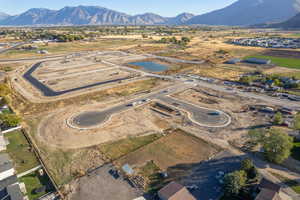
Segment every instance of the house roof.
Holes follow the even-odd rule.
[[[1,153],[0,156],[0,173],[1,173],[8,170],[13,168],[13,165],[11,160],[8,154],[4,153]]]
[[[10,185],[12,185],[18,183],[18,179],[17,176],[13,175],[15,176],[11,176],[5,179],[0,181],[0,190],[4,189],[5,188]]]
[[[278,192],[272,190],[266,189],[262,189],[255,199],[256,200],[282,200],[281,197],[280,197]]]
[[[280,192],[281,188],[281,186],[270,181],[264,178],[263,178],[259,185],[260,189],[266,189],[277,192],[277,193]]]
[[[171,182],[163,188],[158,192],[159,197],[163,200],[196,200],[196,198],[192,196],[192,194],[183,186],[175,182]]]
[[[14,184],[2,189],[1,191],[0,189],[0,200],[23,200],[23,196],[19,186],[18,184]]]

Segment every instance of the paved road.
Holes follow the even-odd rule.
[[[2,49],[0,49],[0,54],[3,53],[4,53],[15,48],[19,46],[21,46],[27,43],[25,42],[20,42],[22,43],[17,43],[12,46],[8,48]]]
[[[186,85],[180,86],[180,84],[176,85],[171,87],[160,91],[149,94],[142,98],[133,100],[120,105],[115,106],[105,110],[99,111],[85,112],[75,116],[71,122],[71,125],[76,126],[83,129],[90,128],[101,125],[104,122],[110,118],[113,114],[122,112],[131,108],[134,102],[142,102],[146,103],[145,99],[146,100],[153,100],[157,99],[162,101],[168,104],[172,104],[176,105],[180,109],[186,111],[190,114],[190,120],[196,124],[201,126],[210,127],[223,127],[229,125],[232,119],[225,113],[221,111],[199,107],[198,106],[186,103],[180,100],[169,97],[168,95],[190,87]]]
[[[35,64],[28,70],[28,71],[24,73],[23,78],[24,78],[28,81],[36,88],[41,91],[44,95],[45,96],[50,97],[57,96],[68,93],[76,91],[93,87],[110,83],[112,83],[127,80],[131,78],[132,77],[128,77],[116,79],[100,82],[99,82],[84,86],[70,89],[67,90],[57,91],[52,90],[52,89],[43,83],[41,82],[33,76],[32,77],[32,73],[44,62],[39,62]]]

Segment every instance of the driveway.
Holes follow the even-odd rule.
[[[88,175],[83,177],[79,179],[75,185],[75,189],[71,195],[71,200],[84,200],[82,199],[89,200],[131,200],[139,196],[140,196],[138,190],[129,185],[122,177],[115,179],[108,171],[113,168],[112,165],[108,164],[101,167]]]

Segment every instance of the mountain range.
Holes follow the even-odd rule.
[[[19,26],[26,25],[157,25],[166,24],[175,25],[184,23],[188,20],[195,16],[193,14],[185,13],[179,15],[175,17],[168,18],[152,13],[147,13],[139,15],[130,15],[120,12],[101,7],[95,6],[79,6],[77,7],[65,7],[59,10],[52,10],[41,8],[34,8],[27,11],[19,15],[6,17],[2,20],[0,20],[0,24],[3,25]]]
[[[175,17],[165,17],[152,13],[148,13],[137,15],[132,15],[97,6],[88,6],[66,7],[59,10],[53,10],[42,8],[33,8],[23,13],[14,16],[10,16],[0,12],[0,25],[14,26],[61,25],[192,25],[196,24],[213,25],[246,26],[256,24],[282,22],[298,14],[300,9],[300,0],[237,0],[236,2],[222,9],[196,16],[189,13],[183,13]]]

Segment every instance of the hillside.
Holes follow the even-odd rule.
[[[298,0],[239,0],[234,3],[222,9],[218,10],[205,14],[197,16],[193,18],[186,23],[191,24],[196,24],[219,25],[242,26],[249,25],[266,23],[271,22],[280,22],[286,20],[291,17],[298,13],[299,4]]]

